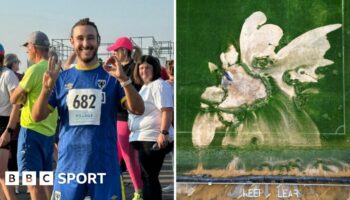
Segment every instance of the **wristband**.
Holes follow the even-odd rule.
[[[132,83],[131,79],[129,78],[127,81],[119,83],[121,84],[121,88],[122,86],[123,88],[128,85]]]
[[[166,130],[161,130],[161,134],[166,135],[168,135],[170,133]]]
[[[11,136],[14,132],[14,129],[11,128],[7,128],[7,130],[10,134]]]

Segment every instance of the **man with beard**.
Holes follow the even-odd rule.
[[[57,108],[60,115],[59,152],[53,196],[58,199],[71,200],[82,200],[88,192],[93,199],[122,199],[119,167],[116,146],[116,128],[115,124],[117,111],[117,105],[120,101],[130,112],[140,115],[145,111],[143,101],[123,71],[121,63],[112,57],[106,61],[106,66],[102,66],[98,61],[97,52],[100,42],[100,35],[95,24],[87,18],[79,21],[71,28],[71,44],[77,56],[77,65],[59,74],[59,68],[49,59],[49,70],[44,74],[41,94],[34,106],[32,114],[34,120],[39,121],[45,119],[53,109]],[[86,174],[91,173],[105,173],[105,176],[97,176],[94,182],[83,182],[75,179],[68,183],[62,182],[62,178],[67,178],[62,173]]]
[[[35,171],[39,178],[39,171],[52,171],[53,139],[57,123],[57,111],[52,112],[44,121],[38,122],[33,121],[31,114],[33,106],[41,91],[42,85],[42,79],[41,79],[48,67],[48,55],[50,43],[48,38],[45,33],[38,31],[31,33],[27,41],[24,45],[27,49],[28,59],[35,64],[29,67],[19,85],[11,95],[11,103],[24,104],[21,114],[20,121],[21,129],[19,134],[18,143],[17,159],[19,172],[28,171]],[[27,186],[32,199],[49,199],[51,195],[50,187],[46,186],[35,185],[33,186]]]

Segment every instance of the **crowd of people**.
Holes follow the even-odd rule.
[[[174,108],[173,86],[174,82],[174,60],[166,61],[166,69],[161,66],[159,59],[151,55],[142,55],[142,51],[132,43],[128,37],[120,37],[107,49],[112,55],[105,61],[98,58],[97,54],[101,38],[96,24],[85,17],[74,24],[70,33],[70,42],[74,52],[62,66],[56,53],[51,50],[48,36],[40,31],[32,32],[23,45],[26,49],[28,60],[33,64],[25,71],[24,76],[18,73],[20,61],[15,54],[5,54],[5,50],[0,43],[0,194],[0,199],[16,200],[15,187],[5,184],[5,171],[17,171],[21,174],[27,171],[35,171],[39,177],[39,171],[53,171],[53,158],[57,160],[53,187],[37,184],[28,186],[31,199],[45,200],[49,199],[76,200],[83,199],[88,195],[93,199],[125,199],[121,177],[121,163],[124,162],[131,179],[135,191],[133,200],[155,200],[162,199],[162,190],[159,180],[159,175],[166,154],[173,151],[174,132],[173,128]],[[98,177],[96,183],[82,183],[78,180],[74,180],[69,183],[61,183],[57,177],[68,173],[80,174],[105,173],[104,177]]]

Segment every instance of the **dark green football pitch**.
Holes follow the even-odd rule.
[[[220,0],[216,1],[208,0],[177,0],[176,23],[177,67],[176,71],[177,101],[176,106],[177,116],[176,120],[177,130],[176,134],[177,144],[177,169],[179,175],[189,170],[196,168],[200,161],[205,168],[219,168],[224,169],[234,156],[240,157],[241,163],[247,169],[252,169],[263,165],[267,158],[274,161],[297,160],[304,164],[317,163],[321,162],[335,164],[341,162],[350,164],[349,152],[350,148],[350,86],[349,37],[350,33],[349,24],[350,19],[349,12],[350,3],[346,0],[314,0],[310,1],[304,0]],[[318,148],[304,147],[302,149],[290,147],[281,149],[279,148],[254,146],[242,148],[222,147],[221,142],[223,134],[218,133],[207,149],[197,149],[192,146],[191,133],[193,122],[200,109],[200,96],[208,86],[216,85],[216,78],[208,71],[208,61],[213,62],[217,65],[221,65],[219,57],[220,53],[225,51],[230,43],[234,44],[239,53],[239,35],[245,19],[256,11],[262,11],[267,16],[267,22],[281,27],[284,33],[279,45],[276,51],[287,45],[291,40],[308,31],[321,26],[338,23],[344,23],[342,28],[328,34],[328,39],[332,47],[326,53],[325,58],[333,60],[334,64],[318,69],[317,73],[325,76],[316,83],[298,85],[299,89],[304,90],[311,88],[319,89],[319,94],[310,94],[302,97],[302,107],[314,121],[321,134],[322,147]],[[338,134],[335,133],[338,128]]]

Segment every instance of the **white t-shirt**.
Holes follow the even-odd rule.
[[[17,87],[18,83],[18,79],[14,72],[6,67],[1,67],[0,70],[0,116],[10,116],[12,106],[10,102],[10,92]]]
[[[173,107],[173,92],[171,86],[162,79],[158,79],[146,85],[143,85],[139,93],[143,100],[145,106],[145,110],[143,115],[139,115],[129,114],[128,122],[131,133],[129,137],[129,142],[138,141],[156,141],[160,133],[161,119],[161,108],[166,108]],[[170,126],[169,130],[169,140],[173,142],[174,135],[174,131],[172,126]]]

